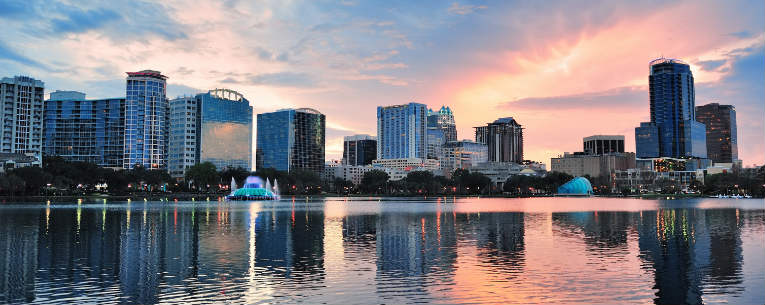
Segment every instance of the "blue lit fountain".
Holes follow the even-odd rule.
[[[225,198],[229,200],[275,200],[279,199],[278,191],[274,189],[269,189],[263,186],[263,181],[261,178],[254,176],[250,176],[246,178],[244,186],[235,190]]]

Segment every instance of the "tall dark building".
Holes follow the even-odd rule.
[[[257,118],[256,163],[258,169],[269,168],[285,171],[290,171],[294,169],[307,169],[322,175],[325,159],[325,131],[326,127],[325,116],[316,110],[307,108],[285,109],[269,113],[258,114]]]
[[[498,119],[486,126],[475,127],[476,131],[476,142],[488,144],[488,162],[505,162],[522,163],[523,159],[523,127],[514,118],[510,117]]]
[[[118,98],[87,100],[84,93],[72,91],[55,91],[50,94],[50,99],[45,102],[44,109],[44,121],[43,154],[50,156],[58,156],[70,161],[93,163],[103,167],[123,168],[124,155],[125,107],[125,98]]]
[[[697,120],[706,125],[706,145],[708,158],[717,163],[732,163],[738,159],[736,111],[734,106],[730,105],[721,105],[717,103],[712,103],[705,105],[696,107]]]
[[[666,157],[681,158],[688,157],[707,158],[706,145],[705,126],[696,121],[694,79],[689,65],[679,60],[661,58],[650,62],[649,88],[650,92],[650,122],[641,123],[641,127],[635,128],[637,156],[646,158],[655,157]]]
[[[377,141],[375,137],[367,135],[356,135],[352,136],[348,136],[344,137],[343,162],[346,165],[359,166],[372,164],[372,162],[376,157]]]

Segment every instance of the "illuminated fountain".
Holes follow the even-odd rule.
[[[269,189],[264,187],[263,181],[260,177],[250,176],[246,178],[244,186],[234,191],[228,196],[226,198],[229,200],[275,200],[279,199],[279,196]]]

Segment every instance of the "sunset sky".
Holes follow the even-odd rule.
[[[419,1],[211,1],[74,1],[0,0],[0,77],[25,74],[44,81],[47,90],[78,90],[93,98],[125,96],[125,72],[152,68],[168,76],[168,97],[201,92],[216,88],[229,88],[240,92],[251,101],[257,114],[287,107],[312,107],[327,115],[327,160],[341,158],[343,136],[359,133],[376,134],[376,106],[421,102],[433,108],[449,105],[454,110],[459,139],[473,139],[473,127],[510,115],[524,126],[524,158],[548,163],[555,155],[582,149],[582,137],[598,134],[620,134],[626,137],[627,150],[634,151],[634,127],[648,119],[648,61],[659,57],[678,58],[690,63],[695,78],[697,106],[712,102],[736,105],[738,118],[739,156],[746,166],[765,163],[765,1]]]

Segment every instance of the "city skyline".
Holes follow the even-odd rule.
[[[681,2],[668,4],[588,3],[586,9],[576,10],[561,4],[469,2],[423,3],[409,9],[380,9],[369,3],[269,3],[252,5],[234,2],[223,4],[202,1],[188,8],[182,3],[137,3],[137,8],[127,9],[118,4],[81,5],[4,2],[0,19],[9,26],[0,35],[0,59],[7,75],[26,75],[45,82],[46,94],[60,89],[86,92],[90,98],[124,97],[125,71],[157,70],[168,76],[167,98],[203,92],[211,88],[232,88],[250,99],[256,114],[283,108],[312,107],[327,115],[327,159],[341,159],[343,136],[360,133],[375,134],[375,107],[418,102],[434,109],[446,104],[454,110],[459,139],[470,138],[473,127],[506,115],[518,118],[526,129],[525,158],[548,163],[550,157],[578,149],[581,137],[593,134],[625,134],[626,151],[635,151],[634,127],[648,120],[648,61],[662,56],[687,60],[696,80],[696,107],[714,102],[737,107],[739,158],[748,166],[765,162],[765,106],[763,40],[762,2],[710,3]]]

